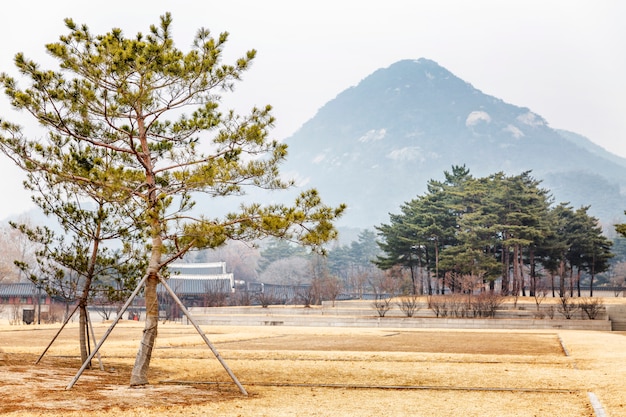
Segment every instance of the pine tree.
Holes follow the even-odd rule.
[[[280,178],[278,167],[287,155],[286,145],[267,138],[274,121],[270,106],[255,108],[245,117],[219,108],[220,94],[231,91],[251,64],[257,52],[250,50],[233,64],[222,64],[222,53],[229,34],[223,33],[214,38],[208,29],[199,29],[189,53],[176,49],[171,36],[172,15],[166,14],[148,32],[127,39],[119,28],[97,37],[85,26],[66,20],[69,33],[56,42],[46,45],[47,52],[59,63],[60,70],[44,70],[20,53],[15,56],[16,67],[30,83],[29,88],[20,89],[16,80],[4,73],[0,79],[13,106],[28,113],[48,131],[46,141],[29,139],[19,126],[2,120],[0,143],[1,150],[26,171],[44,171],[60,182],[68,182],[97,190],[109,204],[118,205],[131,199],[138,208],[131,216],[148,242],[150,253],[147,261],[145,297],[147,314],[143,336],[132,373],[130,385],[148,384],[147,374],[158,327],[158,302],[156,289],[163,268],[190,250],[218,247],[229,239],[252,240],[268,235],[292,240],[317,248],[337,236],[332,222],[344,211],[344,205],[334,208],[324,205],[315,189],[302,192],[292,206],[249,204],[230,214],[210,213],[210,207],[202,207],[209,215],[201,215],[193,210],[198,193],[217,198],[243,194],[247,186],[284,190],[293,184]]]

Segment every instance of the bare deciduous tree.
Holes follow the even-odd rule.
[[[502,304],[505,301],[505,297],[500,293],[493,291],[484,291],[473,297],[472,302],[472,308],[474,312],[474,317],[495,317],[496,311]]]
[[[578,305],[581,310],[586,314],[588,318],[592,320],[596,319],[602,310],[604,306],[602,299],[595,297],[584,297],[578,300]]]
[[[397,304],[401,311],[408,317],[413,317],[416,312],[420,309],[419,300],[419,295],[415,294],[411,294],[409,295],[405,295],[401,296],[399,301]]]
[[[255,293],[254,300],[257,301],[263,308],[267,308],[270,305],[276,304],[280,304],[282,302],[281,301],[275,294],[267,292],[261,292],[256,294]]]
[[[613,270],[613,274],[611,276],[610,281],[611,285],[615,288],[614,291],[614,296],[617,297],[626,289],[626,262],[620,262],[614,266]]]
[[[306,259],[298,256],[294,256],[286,259],[280,259],[272,263],[263,271],[259,277],[260,282],[271,284],[292,285],[311,284],[310,262]]]
[[[381,294],[376,296],[376,299],[372,302],[372,306],[376,311],[379,317],[385,317],[386,313],[391,309],[392,305],[392,298]]]
[[[321,289],[320,293],[323,300],[327,300],[332,302],[332,306],[335,307],[335,302],[343,290],[343,286],[340,279],[337,277],[328,275],[322,278],[320,283]]]
[[[547,280],[543,279],[537,279],[534,283],[535,287],[533,293],[533,297],[535,301],[537,311],[539,311],[540,305],[548,295],[550,291],[550,285],[545,281]]]
[[[428,295],[428,308],[434,312],[436,317],[446,317],[448,314],[448,297],[443,295]]]
[[[225,262],[229,273],[232,272],[236,280],[240,280],[250,282],[256,281],[258,278],[257,270],[260,257],[260,250],[255,246],[246,242],[236,241],[230,241],[222,247],[200,251],[195,256],[190,258],[195,262]]]
[[[20,268],[16,266],[16,261],[19,263],[34,263],[35,255],[39,247],[29,240],[25,234],[8,224],[0,226],[0,252],[3,256],[0,256],[0,283],[5,282],[14,282],[27,281],[28,277]],[[29,217],[21,216],[18,221],[25,224],[33,224]]]
[[[557,307],[557,311],[561,314],[567,319],[572,319],[575,313],[579,309],[579,305],[569,296],[567,292],[564,292],[559,299],[559,303]]]

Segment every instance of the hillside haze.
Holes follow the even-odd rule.
[[[474,176],[484,176],[501,171],[511,175],[530,170],[552,193],[556,202],[568,201],[575,207],[591,205],[590,213],[600,218],[605,226],[622,221],[626,201],[619,184],[626,184],[626,161],[593,144],[587,139],[574,133],[551,128],[547,121],[527,108],[515,106],[483,93],[433,61],[422,58],[418,60],[404,60],[373,73],[354,87],[348,88],[320,109],[317,114],[285,141],[289,147],[289,154],[282,172],[296,177],[300,185],[318,188],[326,203],[334,205],[345,201],[349,209],[339,224],[345,226],[367,228],[389,221],[388,213],[398,213],[400,205],[425,192],[427,180],[442,179],[444,170],[450,170],[452,165],[466,165]]]

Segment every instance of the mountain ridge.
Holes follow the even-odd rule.
[[[612,153],[603,147],[595,143],[588,138],[577,133],[562,129],[555,129],[559,134],[567,140],[576,145],[589,151],[590,152],[621,166],[626,167],[626,158],[620,156]]]
[[[619,157],[608,158],[609,152],[594,149],[579,138],[550,127],[547,121],[527,108],[514,105],[484,93],[431,60],[421,58],[417,60],[403,60],[375,71],[356,85],[343,91],[319,109],[317,113],[290,137],[285,140],[289,147],[289,157],[285,164],[286,172],[293,173],[301,184],[318,188],[324,200],[331,204],[346,202],[349,207],[345,223],[351,226],[368,227],[386,221],[390,212],[398,212],[401,204],[424,192],[428,180],[442,178],[444,170],[449,170],[452,165],[466,165],[475,176],[482,176],[501,171],[511,175],[530,170],[534,177],[545,182],[557,201],[570,201],[574,206],[595,204],[571,189],[579,182],[592,182],[597,185],[591,189],[619,190],[612,201],[606,201],[592,213],[607,223],[616,220],[626,207],[626,200],[620,191],[620,184],[626,182],[626,167]],[[607,205],[622,205],[612,211]],[[551,183],[556,185],[556,191],[551,188]]]

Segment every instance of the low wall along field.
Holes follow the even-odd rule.
[[[622,298],[594,299],[601,300],[593,321],[583,310],[575,308],[567,319],[559,310],[558,299],[547,299],[538,306],[530,297],[515,300],[509,299],[502,303],[495,312],[494,317],[472,317],[472,312],[462,310],[460,305],[437,309],[431,308],[427,297],[419,297],[411,318],[400,307],[400,298],[392,299],[385,308],[384,315],[374,306],[374,301],[360,300],[333,302],[323,302],[321,306],[312,306],[308,307],[289,305],[226,307],[194,307],[189,309],[197,322],[206,325],[239,325],[250,326],[263,325],[288,326],[353,327],[447,328],[452,329],[559,329],[612,331],[614,317],[626,323],[626,300]],[[578,305],[579,299],[571,298],[572,305]],[[447,296],[439,300],[448,300],[453,299]],[[612,314],[621,309],[623,314]]]
[[[141,322],[120,321],[101,349],[102,371],[97,358],[70,391],[65,389],[80,367],[76,324],[71,324],[64,330],[38,365],[33,365],[60,325],[0,326],[0,416],[206,416],[387,416],[564,416],[625,415],[626,394],[623,389],[625,332],[552,329],[511,330],[507,329],[418,329],[414,328],[259,326],[201,326],[249,394],[243,396],[192,326],[170,322],[161,324],[152,360],[149,387],[128,388],[130,373],[143,328]],[[103,335],[110,323],[93,323],[97,339]]]

